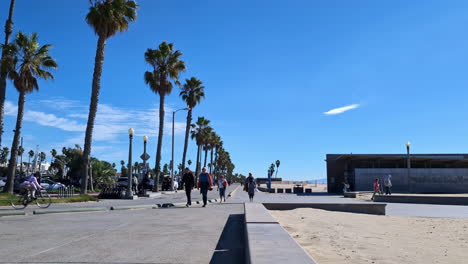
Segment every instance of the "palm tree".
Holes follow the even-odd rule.
[[[200,103],[201,99],[205,97],[204,90],[205,86],[202,86],[202,82],[194,77],[189,78],[191,79],[186,79],[186,83],[183,85],[182,90],[179,94],[186,103],[188,108],[186,126],[184,146],[182,163],[182,167],[185,167],[186,154],[187,152],[189,135],[190,131],[190,127],[192,120],[192,110],[196,105]]]
[[[53,161],[53,160],[56,156],[57,155],[57,151],[54,149],[52,149],[50,153],[51,153],[51,165]]]
[[[15,174],[18,149],[20,138],[21,127],[23,118],[26,93],[31,93],[35,90],[39,90],[38,82],[38,78],[46,80],[53,79],[53,75],[46,70],[52,69],[56,69],[58,65],[54,59],[49,56],[49,48],[52,46],[47,44],[40,47],[37,41],[37,33],[33,33],[30,37],[20,32],[16,36],[15,41],[7,46],[5,46],[7,54],[6,58],[3,62],[8,70],[7,76],[12,80],[15,87],[19,93],[18,104],[18,111],[13,141],[11,150],[12,150],[8,169],[7,180],[5,191],[12,193]]]
[[[123,173],[123,169],[125,164],[125,161],[123,160],[120,161],[121,167],[121,173]]]
[[[211,145],[210,164],[210,173],[211,175],[212,171],[214,172],[213,154],[213,150],[215,149],[217,145],[220,141],[221,140],[219,136],[214,132],[211,138],[210,147]]]
[[[209,126],[210,121],[206,119],[203,117],[198,117],[198,119],[196,123],[191,125],[192,128],[191,133],[191,138],[196,140],[197,147],[197,151],[196,168],[195,173],[197,178],[199,172],[200,166],[200,154],[201,148],[203,145],[203,137],[207,130],[212,129]]]
[[[18,149],[18,156],[20,159],[20,173],[21,175],[23,171],[23,167],[22,156],[24,152],[24,148],[21,146],[19,146]]]
[[[92,137],[94,125],[98,104],[100,88],[100,81],[104,59],[104,52],[106,40],[119,32],[128,30],[129,23],[135,21],[137,5],[135,1],[121,0],[92,0],[90,9],[86,17],[86,22],[91,26],[98,37],[93,76],[91,100],[90,104],[84,145],[82,170],[81,193],[87,193],[87,184],[89,161],[91,150]]]
[[[149,85],[151,90],[155,93],[159,94],[160,99],[159,108],[159,128],[157,148],[155,167],[156,175],[156,183],[159,183],[161,153],[164,125],[164,119],[165,113],[164,108],[165,96],[171,93],[173,85],[171,81],[172,79],[178,86],[179,84],[178,78],[180,73],[186,69],[184,61],[180,60],[182,53],[178,50],[173,50],[173,44],[171,43],[162,42],[157,49],[148,49],[145,53],[145,61],[153,67],[153,72],[146,71],[144,75],[145,83]],[[158,184],[155,184],[154,190],[157,191]]]
[[[29,161],[28,159],[28,170],[30,169],[31,163],[31,158],[33,158],[35,153],[33,152],[35,151],[31,150],[28,152]]]
[[[41,170],[41,166],[42,164],[46,159],[46,154],[44,152],[40,152],[39,157],[39,162],[40,160],[39,165],[39,171]]]
[[[7,72],[5,69],[1,69],[0,72],[0,147],[2,142],[3,128],[4,106],[6,95],[6,86]],[[9,39],[11,34],[13,30],[13,20],[12,22],[14,8],[15,4],[15,0],[11,0],[10,3],[9,14],[5,24],[5,40],[4,44],[6,47],[9,43]],[[2,50],[2,56],[0,60],[4,59],[6,55],[5,50]]]
[[[275,178],[277,178],[278,169],[280,165],[280,160],[276,160],[276,164],[275,162],[276,166],[276,169],[277,167],[276,172]]]

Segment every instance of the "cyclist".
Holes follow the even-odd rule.
[[[25,180],[20,186],[21,189],[30,192],[31,194],[32,199],[36,199],[36,191],[44,189],[44,188],[40,186],[37,179],[41,176],[40,173],[41,172],[37,172],[33,174],[32,174],[27,178]]]

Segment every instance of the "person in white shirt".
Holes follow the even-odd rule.
[[[224,175],[220,175],[219,179],[218,180],[218,189],[220,196],[220,204],[222,201],[224,197],[224,202],[226,202],[225,194],[226,188],[228,184],[226,178],[225,180]]]
[[[41,177],[40,176],[40,172],[36,172],[35,174],[31,174],[30,176],[26,178],[24,182],[20,184],[20,188],[21,188],[30,192],[34,200],[36,197],[36,191],[38,191],[44,189],[44,188],[39,185],[37,178]]]

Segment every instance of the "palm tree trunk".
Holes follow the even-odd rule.
[[[199,164],[200,154],[200,145],[197,145],[197,152],[196,165],[195,176],[197,179],[199,172],[199,166],[200,162]]]
[[[95,64],[93,76],[92,89],[91,99],[88,119],[85,137],[84,148],[82,159],[83,163],[82,166],[81,189],[81,193],[85,194],[87,191],[88,169],[91,150],[92,137],[95,119],[97,111],[99,97],[100,87],[100,81],[103,67],[105,46],[106,42],[106,38],[99,36],[97,44],[97,47],[95,59]]]
[[[155,191],[158,191],[159,178],[160,170],[161,152],[163,135],[164,127],[164,117],[165,113],[164,108],[165,96],[164,94],[160,94],[160,98],[159,117],[159,127],[158,140],[156,157],[155,168],[156,175],[156,179],[154,187]]]
[[[188,147],[188,142],[189,138],[190,128],[192,117],[192,111],[190,107],[187,114],[186,130],[185,135],[185,137],[184,146],[182,164],[182,172],[185,167],[186,155]]]
[[[6,80],[7,76],[6,72],[1,72],[0,75],[0,147],[2,142],[3,128],[4,110],[4,106],[6,95]],[[5,40],[4,44],[7,45],[9,44],[9,39],[11,34],[13,30],[13,22],[12,20],[14,7],[15,5],[15,0],[11,0],[10,2],[9,15],[7,21],[6,19],[5,28]],[[2,50],[2,58],[0,59],[3,59],[5,55],[4,50]]]
[[[212,173],[213,163],[213,149],[211,149],[210,158],[210,175]]]
[[[205,153],[204,166],[202,167],[206,167],[207,155],[208,151],[209,150],[205,148]]]
[[[8,167],[7,180],[5,188],[5,192],[13,193],[14,180],[16,173],[16,163],[17,159],[18,149],[20,138],[21,127],[23,118],[24,111],[25,97],[25,92],[20,92],[18,100],[18,110],[16,124],[13,141],[11,150],[11,154],[9,163]]]

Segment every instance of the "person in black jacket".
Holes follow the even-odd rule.
[[[182,183],[185,189],[186,194],[187,198],[187,202],[186,207],[190,206],[191,204],[191,192],[194,187],[195,184],[194,177],[193,173],[191,172],[189,168],[186,168],[182,178]]]

